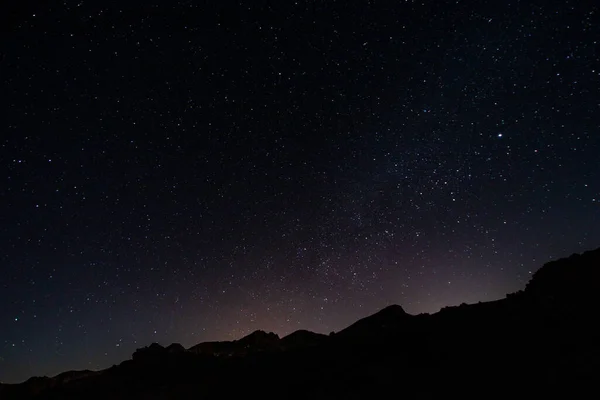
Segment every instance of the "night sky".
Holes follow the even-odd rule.
[[[163,2],[124,1],[112,8],[97,2],[64,0],[16,4],[3,15],[0,45],[0,382],[19,382],[33,375],[53,375],[68,369],[103,369],[128,358],[135,349],[155,342],[188,346],[207,340],[233,340],[259,328],[283,335],[300,328],[328,334],[394,302],[410,313],[435,312],[444,306],[496,299],[521,288],[544,262],[600,246],[600,7],[591,1],[420,1],[369,2],[329,1]]]

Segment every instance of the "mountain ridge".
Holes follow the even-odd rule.
[[[600,291],[600,248],[546,263],[534,273],[524,289],[498,300],[443,308],[435,314],[408,315],[400,305],[391,305],[350,325],[336,333],[325,335],[303,330],[296,331],[281,338],[275,333],[258,330],[237,340],[221,342],[203,342],[185,349],[179,343],[164,347],[156,343],[135,351],[130,360],[103,371],[68,371],[53,378],[31,378],[20,385],[0,385],[1,398],[59,398],[63,395],[102,398],[94,389],[110,387],[119,393],[131,391],[144,393],[155,385],[147,382],[169,382],[164,398],[180,390],[186,393],[190,385],[210,397],[219,393],[219,384],[235,378],[255,389],[252,376],[277,376],[282,387],[294,387],[297,379],[310,381],[312,386],[302,387],[305,391],[313,387],[328,391],[338,382],[355,383],[365,380],[376,383],[377,388],[387,387],[392,373],[403,373],[411,378],[406,381],[418,392],[423,389],[416,384],[425,378],[413,371],[431,374],[441,381],[453,384],[458,369],[489,383],[491,378],[477,366],[484,365],[496,375],[521,380],[519,373],[531,374],[534,369],[537,377],[545,382],[551,376],[560,376],[567,382],[579,381],[594,374],[600,358],[600,348],[595,339],[599,333],[592,316],[600,303],[596,294]],[[197,388],[196,378],[204,383]],[[324,380],[323,376],[331,376],[331,380]],[[521,357],[520,364],[513,363]],[[234,392],[236,387],[227,387]]]

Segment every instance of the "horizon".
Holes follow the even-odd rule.
[[[208,339],[200,342],[187,345],[176,341],[157,341],[139,346],[131,350],[130,357],[103,367],[89,368],[72,368],[64,370],[54,374],[46,375],[33,375],[22,381],[8,382],[0,380],[0,384],[21,384],[33,378],[46,378],[44,377],[54,378],[64,373],[83,371],[101,372],[126,360],[129,360],[134,351],[147,347],[153,344],[157,344],[165,348],[174,344],[180,344],[187,351],[199,344],[210,342],[223,342],[240,340],[256,332],[275,333],[280,340],[296,332],[301,331],[311,332],[328,336],[332,333],[337,333],[351,326],[357,322],[390,307],[401,307],[407,315],[413,316],[424,315],[434,315],[446,308],[460,307],[464,304],[470,305],[494,302],[502,300],[508,297],[508,295],[523,291],[525,287],[514,292],[507,293],[502,297],[495,299],[470,303],[452,304],[444,306],[437,310],[432,312],[412,313],[406,311],[402,305],[398,304],[389,304],[381,308],[371,311],[337,330],[325,332],[314,331],[300,327],[292,331],[283,333],[262,329],[260,328],[246,333],[239,337],[225,340],[215,339],[212,340]],[[550,260],[548,262],[556,261],[569,258],[575,255],[579,255],[589,251],[600,250],[600,247],[587,250],[581,253],[574,253]],[[545,262],[540,268],[546,264]]]
[[[328,332],[321,332],[305,329],[301,327],[291,332],[281,333],[263,329],[257,329],[247,333],[237,338],[222,340],[217,339],[211,340],[204,340],[200,342],[189,345],[174,341],[157,341],[150,343],[144,344],[132,350],[129,357],[109,365],[95,369],[87,368],[73,368],[61,371],[57,373],[49,375],[33,375],[22,381],[14,382],[7,382],[0,380],[0,384],[18,384],[23,383],[32,378],[42,378],[46,377],[53,378],[64,373],[88,370],[94,372],[100,372],[131,358],[131,354],[136,350],[144,348],[154,344],[158,344],[164,348],[174,344],[181,344],[186,351],[199,344],[210,342],[216,342],[235,341],[243,338],[256,332],[274,333],[281,339],[289,335],[298,331],[306,331],[326,335],[332,333],[336,333],[350,326],[356,322],[362,319],[370,316],[389,307],[396,306],[400,306],[406,312],[401,304],[390,304],[386,306],[370,312],[345,326],[337,330],[333,330]],[[458,307],[464,303],[459,304],[447,305],[431,313],[426,312],[414,314],[407,312],[408,315],[414,316],[426,314],[435,314],[448,307]],[[492,302],[500,300],[506,297],[484,301],[480,301],[476,303],[467,303],[468,305],[482,303]]]
[[[58,3],[18,2],[5,5],[0,14],[6,31],[0,46],[0,107],[4,112],[0,151],[1,177],[0,316],[0,382],[15,382],[72,369],[103,369],[130,357],[134,350],[153,342],[178,342],[188,347],[209,340],[232,340],[258,329],[280,334],[301,329],[328,334],[394,303],[410,314],[432,313],[451,305],[492,301],[524,288],[534,271],[547,262],[599,247],[600,241],[600,112],[600,71],[596,64],[597,7],[585,5],[384,2],[222,2],[211,4],[129,0],[115,7],[96,0]]]

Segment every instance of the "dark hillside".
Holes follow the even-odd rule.
[[[553,394],[560,389],[581,390],[594,382],[599,370],[600,349],[594,311],[598,308],[600,253],[600,249],[548,263],[536,272],[524,290],[497,301],[445,308],[432,315],[408,315],[399,305],[392,305],[353,324],[340,332],[328,336],[305,331],[297,331],[281,339],[273,333],[257,331],[237,341],[203,343],[186,350],[177,344],[164,347],[156,343],[136,351],[131,359],[104,371],[68,372],[53,378],[32,378],[21,385],[4,385],[0,387],[1,399],[61,399],[65,398],[112,399],[221,398],[236,395],[255,395],[264,398],[369,398],[388,393],[431,397],[444,394],[479,395],[483,397],[514,393]]]

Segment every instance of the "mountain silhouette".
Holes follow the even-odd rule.
[[[340,331],[336,337],[351,338],[363,338],[376,337],[386,335],[391,332],[396,332],[403,327],[409,326],[408,322],[413,316],[405,312],[401,306],[397,305],[391,305],[376,313],[360,320],[354,323],[348,327]]]
[[[325,335],[305,330],[298,330],[282,338],[279,344],[281,349],[286,350],[301,349],[308,348],[321,345],[329,338]]]
[[[255,352],[273,350],[277,349],[280,339],[275,333],[269,333],[258,330],[238,340],[231,341],[211,342],[205,342],[191,347],[188,351],[195,354],[218,356],[243,356]]]
[[[238,340],[200,343],[186,350],[179,343],[165,347],[156,343],[135,351],[131,359],[103,371],[72,371],[53,377],[34,377],[19,385],[0,385],[0,399],[112,399],[229,398],[233,396],[256,396],[262,398],[370,398],[394,396],[436,397],[453,395],[487,397],[556,395],[567,388],[569,397],[595,386],[600,365],[600,331],[596,323],[600,289],[600,248],[548,263],[534,273],[524,289],[495,301],[445,308],[434,314],[409,315],[398,305],[392,305],[333,334],[327,335],[300,330],[281,338],[272,332],[256,331]]]

